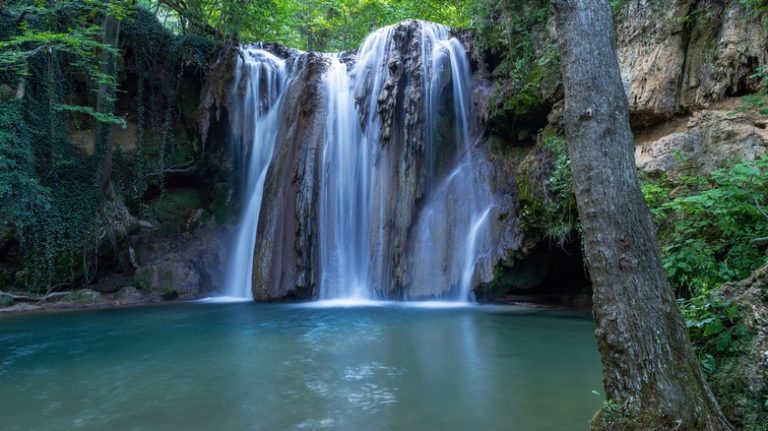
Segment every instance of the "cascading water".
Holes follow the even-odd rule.
[[[385,215],[398,201],[390,167],[399,164],[382,147],[382,124],[379,106],[388,84],[394,29],[392,25],[369,35],[358,52],[358,58],[349,76],[345,65],[334,56],[324,81],[328,112],[322,163],[319,240],[321,269],[319,295],[321,299],[372,298],[393,280],[393,245],[386,239],[391,229],[391,219]],[[405,297],[422,297],[434,295],[432,288],[436,282],[449,287],[450,297],[460,301],[468,300],[478,264],[490,248],[489,214],[492,208],[488,184],[478,167],[472,147],[468,59],[459,41],[451,36],[447,27],[420,21],[423,101],[425,173],[421,176],[425,185],[424,204],[418,215],[406,259],[412,275],[402,288]],[[438,123],[447,118],[453,122],[452,132],[445,134]]]
[[[476,267],[484,257],[487,262],[491,243],[489,216],[493,206],[487,181],[479,167],[472,145],[471,116],[469,94],[470,73],[467,55],[461,43],[451,36],[447,27],[425,23],[422,27],[422,47],[423,75],[428,82],[425,86],[425,107],[426,147],[429,184],[439,180],[443,154],[452,152],[445,144],[453,142],[453,159],[447,164],[451,169],[448,174],[431,192],[421,213],[415,233],[414,246],[412,287],[408,292],[412,297],[422,294],[422,287],[438,282],[453,287],[453,298],[459,300],[471,300],[471,288],[475,281]],[[440,134],[438,122],[447,115],[440,110],[446,98],[452,101],[453,136]],[[450,92],[444,91],[450,82]]]
[[[230,103],[230,124],[236,137],[234,152],[242,157],[243,187],[242,214],[236,230],[225,275],[227,295],[251,299],[255,290],[259,299],[304,298],[314,294],[321,299],[452,299],[458,301],[471,300],[471,287],[491,275],[493,241],[490,221],[494,210],[483,152],[475,147],[468,58],[460,42],[442,25],[419,21],[409,21],[372,32],[354,56],[292,52],[293,57],[284,61],[261,49],[242,49],[237,63]]]
[[[265,180],[272,156],[278,131],[278,117],[287,77],[285,61],[265,50],[253,48],[244,48],[239,51],[231,93],[231,102],[230,122],[234,135],[234,159],[240,158],[239,170],[242,174],[242,184],[241,215],[235,230],[225,274],[224,287],[226,295],[241,298],[252,298],[252,278],[254,248]]]
[[[333,56],[324,81],[326,92],[327,113],[325,139],[321,169],[320,226],[319,230],[321,274],[319,294],[321,299],[349,298],[370,299],[368,258],[369,242],[369,144],[363,141],[350,80],[346,67],[337,57]]]

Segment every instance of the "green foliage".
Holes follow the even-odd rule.
[[[16,101],[0,103],[0,200],[3,204],[0,208],[0,225],[11,228],[22,252],[24,267],[18,276],[30,287],[49,285],[52,279],[55,266],[55,260],[64,240],[61,214],[56,210],[52,191],[40,183],[35,174],[34,158],[20,103]]]
[[[489,98],[488,117],[489,132],[507,142],[526,140],[525,136],[535,136],[538,128],[543,126],[560,82],[560,63],[559,52],[554,41],[548,35],[546,24],[551,14],[549,2],[534,0],[477,0],[470,3],[469,9],[472,19],[473,39],[495,83]]]
[[[531,53],[529,58],[524,57],[515,62],[511,69],[507,70],[505,64],[500,65],[496,70],[497,74],[510,73],[508,79],[512,79],[517,90],[511,97],[506,97],[502,105],[502,110],[512,113],[516,116],[532,112],[543,111],[545,103],[542,92],[542,88],[545,79],[551,78],[553,71],[559,67],[559,54],[554,44],[538,58],[534,58],[535,53]],[[495,93],[494,97],[505,97]]]
[[[738,305],[724,298],[714,291],[707,291],[688,299],[682,299],[678,301],[679,306],[689,332],[692,341],[701,354],[703,369],[710,374],[717,370],[717,364],[714,354],[731,353],[740,347],[738,341],[748,334],[746,327],[740,321],[740,311]]]
[[[768,409],[766,403],[768,396],[768,387],[763,386],[762,390],[758,390],[758,386],[754,385],[755,375],[753,371],[757,365],[754,361],[756,357],[745,351],[740,354],[736,353],[719,357],[719,365],[715,372],[707,377],[722,409],[736,429],[747,431],[768,431]]]
[[[521,171],[516,175],[518,188],[518,216],[522,229],[532,237],[541,237],[562,246],[573,238],[578,226],[576,204],[573,188],[570,163],[565,139],[547,130],[540,135],[540,141],[535,153],[528,157],[527,161],[523,163]]]
[[[739,107],[739,111],[755,111],[762,115],[768,115],[768,66],[759,66],[749,78],[758,81],[758,91],[752,94],[741,97],[741,106]]]
[[[125,128],[126,126],[125,118],[117,117],[111,114],[97,112],[95,109],[89,106],[62,104],[55,104],[54,108],[57,112],[74,113],[81,113],[89,116],[98,122],[106,124],[115,125]]]
[[[663,176],[656,180],[647,179],[643,180],[643,191],[659,229],[658,234],[665,269],[673,286],[680,292],[695,295],[708,291],[724,282],[743,279],[764,262],[766,243],[760,240],[768,231],[768,217],[763,209],[768,203],[768,159],[764,158],[757,161],[740,163],[728,168],[717,170],[706,176]]]
[[[611,0],[610,5],[613,12],[615,13],[622,9],[625,4],[626,4],[626,0]]]
[[[140,2],[159,16],[167,27],[179,33],[187,35],[195,34],[227,41],[253,42],[258,41],[271,41],[302,49],[318,51],[354,49],[372,29],[410,18],[430,20],[456,27],[465,27],[468,23],[467,6],[471,1],[421,0],[270,0],[255,2],[244,2],[237,0],[147,0]]]
[[[9,140],[5,149],[1,193],[6,203],[1,210],[3,226],[12,231],[19,251],[20,261],[12,280],[16,288],[41,290],[60,282],[70,283],[82,274],[87,279],[98,254],[96,226],[103,197],[97,186],[94,173],[99,171],[104,148],[98,147],[99,160],[89,160],[76,153],[67,134],[68,126],[85,121],[93,127],[99,124],[124,126],[124,120],[105,110],[98,112],[93,107],[97,88],[103,96],[114,94],[117,79],[114,74],[105,72],[107,64],[118,52],[108,44],[102,42],[102,23],[107,15],[125,19],[129,14],[128,2],[99,0],[42,2],[29,0],[9,1],[3,13],[13,18],[12,24],[0,37],[0,83],[17,90],[15,96],[22,99],[1,101],[4,113],[16,113],[13,122],[0,121],[0,131]],[[76,85],[85,89],[84,97],[74,101],[71,90]],[[22,136],[12,130],[19,127],[29,131]],[[102,101],[112,104],[111,96]]]
[[[648,430],[673,429],[660,426],[658,419],[642,412],[638,415],[632,414],[625,409],[623,405],[612,400],[606,400],[602,405],[600,409],[590,421],[590,431],[603,431]]]
[[[125,199],[126,204],[133,213],[147,216],[145,196],[148,191],[165,189],[163,172],[169,167],[181,165],[190,166],[203,159],[200,142],[179,138],[173,131],[173,123],[181,116],[193,117],[198,102],[183,88],[184,76],[197,76],[202,81],[219,53],[221,46],[208,38],[197,35],[174,35],[160,24],[153,13],[138,8],[130,20],[124,23],[121,38],[121,46],[126,54],[125,63],[128,83],[135,90],[132,102],[136,108],[134,122],[136,129],[136,151],[116,151],[115,156],[114,183],[117,190]]]
[[[498,57],[499,61],[492,72],[497,77],[523,82],[538,59],[537,51],[534,41],[535,34],[543,29],[550,15],[550,8],[548,3],[534,0],[478,0],[470,5],[470,13],[473,17],[472,27],[476,31],[480,48]],[[555,62],[549,61],[541,64],[542,66],[559,67]],[[557,49],[544,50],[553,54],[552,60],[556,59]]]
[[[751,12],[756,15],[762,14],[763,13],[768,12],[768,0],[739,0],[739,3],[747,10]]]
[[[747,328],[744,312],[738,304],[723,297],[719,290],[721,283],[741,280],[766,262],[766,235],[768,231],[768,216],[763,209],[768,201],[768,157],[755,161],[741,162],[705,175],[681,175],[672,173],[653,179],[642,179],[642,190],[658,227],[658,237],[662,253],[662,261],[670,280],[679,297],[678,304],[704,371],[729,419],[739,422],[740,429],[759,430],[765,415],[754,408],[762,401],[754,400],[754,392],[748,389],[749,378],[746,374],[751,365],[744,362],[752,358],[751,343],[753,335]]]
[[[107,93],[112,94],[116,86],[116,81],[113,75],[104,73],[104,62],[110,58],[98,55],[103,52],[116,56],[117,51],[108,44],[102,43],[101,24],[104,16],[111,14],[123,19],[128,17],[132,9],[127,2],[114,0],[57,1],[49,4],[30,0],[12,2],[7,11],[18,14],[16,27],[6,39],[0,39],[0,70],[12,71],[20,80],[29,75],[29,63],[35,58],[46,57],[50,63],[56,58],[66,56],[69,73],[82,73],[90,79],[94,85],[103,85],[110,89]],[[97,121],[113,124],[122,124],[123,120],[109,113],[96,113],[92,107],[56,102],[56,108],[63,111],[86,113]]]

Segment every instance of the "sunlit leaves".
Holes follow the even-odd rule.
[[[141,0],[141,4],[156,13],[161,21],[171,30],[184,33],[194,33],[247,43],[258,41],[272,41],[299,48],[322,51],[354,49],[371,30],[409,18],[431,20],[455,27],[466,27],[469,23],[468,0],[451,1],[441,0],[271,0],[256,2],[245,2],[234,0]]]

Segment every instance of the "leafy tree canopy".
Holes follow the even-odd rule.
[[[306,50],[329,51],[352,49],[373,29],[410,18],[430,20],[455,27],[463,27],[469,24],[469,0],[452,1],[448,0],[266,0],[255,2],[236,0],[141,0],[140,4],[154,12],[166,26],[179,33],[197,33],[220,39],[245,42],[272,41]]]

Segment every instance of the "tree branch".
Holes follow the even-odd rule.
[[[203,34],[212,36],[217,39],[224,40],[225,38],[223,34],[209,24],[201,21],[199,16],[195,18],[183,1],[169,0],[159,0],[157,4],[162,4],[168,7],[177,13],[181,18],[185,20],[193,27],[194,27]]]
[[[758,211],[761,215],[767,219],[768,219],[768,213],[765,212],[755,197],[752,198],[752,199],[755,206]]]
[[[15,302],[44,302],[50,299],[62,297],[66,296],[71,295],[71,292],[54,292],[41,296],[19,295],[14,294],[7,292],[0,291],[0,297],[6,297],[10,299]]]
[[[193,160],[188,162],[173,166],[170,167],[164,170],[147,174],[148,177],[153,176],[164,176],[168,174],[188,173],[193,172],[197,167]]]

